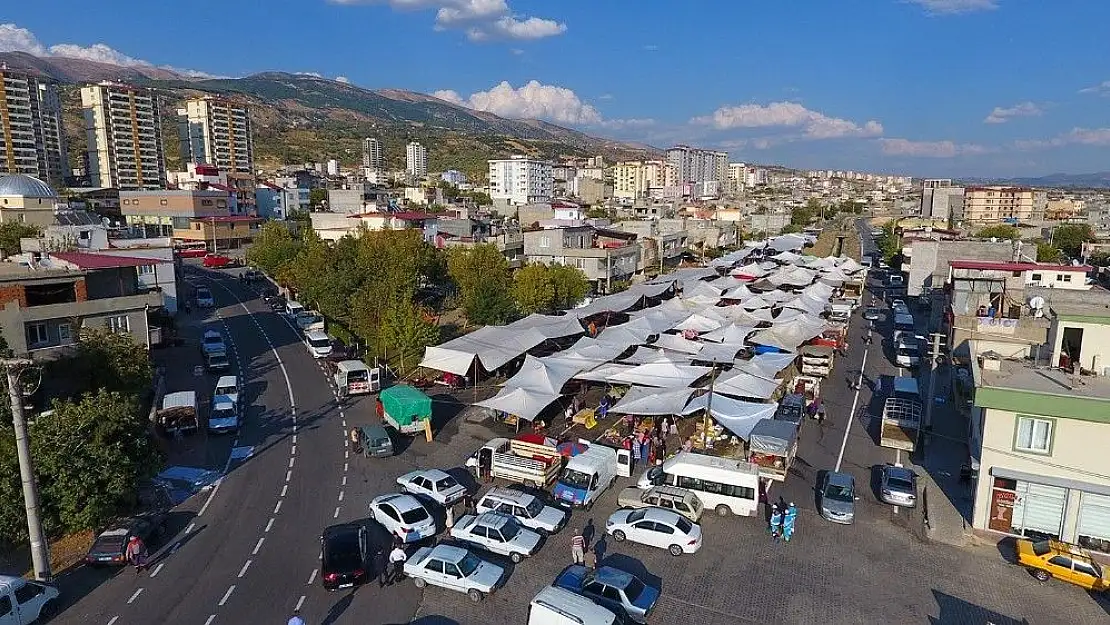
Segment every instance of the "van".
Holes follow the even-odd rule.
[[[28,625],[48,619],[57,612],[59,592],[57,588],[38,582],[12,576],[0,576],[0,625]],[[611,621],[589,621],[594,622],[613,622]],[[561,622],[559,621],[540,621],[544,622]]]
[[[371,370],[366,364],[359,360],[345,360],[337,363],[334,375],[334,381],[338,390],[347,395],[353,395],[364,394],[379,391],[381,387],[380,372],[377,368]]]
[[[892,397],[908,399],[920,402],[921,400],[918,381],[916,378],[907,376],[898,376],[893,379],[893,386]]]
[[[527,625],[624,625],[624,618],[603,607],[583,596],[562,588],[546,587],[539,592],[530,603]]]
[[[888,275],[887,282],[887,287],[895,289],[900,288],[905,286],[905,280],[903,276],[899,273],[892,272]]]
[[[293,300],[286,301],[284,312],[292,319],[296,319],[297,315],[306,310],[304,306],[298,302]]]
[[[900,367],[914,367],[918,365],[920,360],[920,347],[917,339],[911,336],[898,339],[895,345],[895,362]]]
[[[662,463],[659,482],[692,491],[702,502],[706,510],[712,509],[720,516],[731,514],[742,516],[753,516],[758,511],[759,471],[757,466],[748,462],[689,452],[681,452]]]
[[[556,499],[570,505],[590,509],[603,492],[615,481],[618,473],[618,450],[599,444],[589,444],[586,450],[569,459],[553,491]],[[630,451],[621,449],[625,458],[623,466],[630,468]]]
[[[310,354],[315,358],[325,358],[331,354],[333,349],[331,339],[325,332],[318,330],[313,330],[306,333],[305,338],[305,343]]]
[[[380,424],[376,423],[358,428],[357,433],[364,457],[389,457],[393,455],[394,451],[391,438],[386,428]]]
[[[913,332],[915,328],[914,320],[911,314],[895,314],[894,325],[896,330],[911,332]]]

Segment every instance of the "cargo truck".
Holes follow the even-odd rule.
[[[920,431],[922,419],[922,406],[920,402],[913,399],[902,397],[890,397],[885,400],[881,417],[880,446],[912,452],[916,446]]]
[[[557,479],[563,467],[563,459],[555,445],[555,441],[538,435],[526,434],[515,439],[495,438],[475,452],[467,462],[467,466],[473,469],[479,477],[499,478],[540,488],[546,488]]]

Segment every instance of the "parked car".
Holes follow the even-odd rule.
[[[600,566],[592,571],[583,565],[573,564],[564,569],[556,578],[553,585],[580,594],[617,613],[622,612],[636,623],[646,623],[661,593],[660,589],[645,583],[631,573],[609,566]]]
[[[404,573],[413,579],[415,585],[419,588],[423,588],[428,584],[466,593],[472,601],[478,602],[493,592],[503,581],[504,571],[501,567],[481,559],[466,549],[450,545],[440,544],[433,547],[424,547],[419,549],[407,559],[403,567]]]
[[[697,522],[701,517],[703,510],[702,503],[692,491],[674,486],[662,485],[643,490],[636,487],[628,487],[622,490],[618,497],[618,507],[630,508],[658,507],[675,511],[693,522]]]
[[[428,469],[409,472],[397,478],[396,482],[408,493],[426,496],[444,506],[452,504],[462,499],[466,492],[466,488],[460,484],[454,477],[439,469]]]
[[[880,484],[880,497],[883,502],[896,506],[912,508],[916,506],[917,482],[917,476],[915,472],[904,467],[887,464],[882,468]]]
[[[319,313],[315,311],[302,311],[295,316],[294,321],[297,326],[304,334],[314,330],[324,331],[325,327],[324,317]]]
[[[332,353],[332,341],[331,337],[321,330],[311,330],[305,333],[305,343],[307,348],[312,356],[317,359],[329,357]]]
[[[225,433],[238,433],[240,426],[240,413],[236,402],[226,395],[216,395],[213,400],[207,426],[208,432],[216,434]]]
[[[218,330],[212,329],[204,330],[201,343],[201,348],[203,353],[209,353],[217,351],[226,351],[226,346],[222,334]]]
[[[495,511],[515,517],[521,525],[530,529],[549,534],[559,531],[566,522],[567,515],[564,510],[544,504],[542,500],[532,494],[513,489],[497,487],[489,490],[477,503],[476,510],[480,513]]]
[[[858,498],[855,493],[855,479],[850,474],[829,471],[824,474],[818,490],[819,496],[819,510],[822,517],[832,522],[843,524],[850,524],[854,522],[854,503]]]
[[[873,321],[880,320],[882,316],[882,313],[880,309],[873,307],[868,307],[863,314],[863,318],[866,320]]]
[[[398,536],[405,544],[434,536],[437,530],[434,518],[419,500],[408,494],[396,493],[375,497],[369,505],[370,516],[392,534]]]
[[[206,286],[197,286],[195,293],[195,303],[198,308],[211,308],[215,306],[212,293]]]
[[[127,545],[132,536],[136,536],[146,543],[151,542],[154,537],[165,532],[166,515],[158,510],[142,514],[116,522],[103,531],[96,537],[85,558],[86,563],[95,566],[123,566],[127,564],[126,551]]]
[[[60,593],[56,587],[39,582],[12,576],[0,575],[0,622],[4,625],[28,625],[48,620],[57,613]]]
[[[606,532],[619,542],[627,540],[665,549],[675,556],[679,556],[685,553],[695,553],[700,549],[702,542],[702,533],[699,525],[672,511],[659,508],[650,507],[632,510],[624,508],[613,513],[606,522]]]
[[[1043,582],[1054,578],[1080,586],[1091,591],[1102,592],[1110,590],[1110,578],[1099,563],[1093,559],[1090,552],[1075,545],[1053,540],[1032,541],[1027,539],[1018,539],[1015,544],[1018,564],[1029,570],[1036,579]]]
[[[232,265],[232,259],[225,255],[209,253],[204,256],[202,263],[205,268],[223,268]]]
[[[347,523],[327,527],[321,536],[321,561],[320,574],[323,587],[328,590],[334,590],[352,587],[365,582],[368,578],[366,565],[369,548],[368,533],[365,526],[357,523]]]
[[[466,515],[457,521],[450,531],[452,537],[476,547],[495,554],[507,556],[515,563],[519,563],[525,558],[534,554],[540,548],[541,538],[539,534],[521,526],[514,517],[496,512],[488,512],[477,515]]]
[[[363,451],[364,457],[389,457],[394,455],[392,440],[390,435],[386,428],[380,424],[374,423],[369,425],[360,427],[357,432],[359,439],[359,444]]]

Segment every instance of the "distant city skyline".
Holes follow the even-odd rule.
[[[308,73],[369,88],[400,88],[428,93],[457,104],[511,118],[541,119],[604,137],[645,143],[663,149],[679,144],[729,152],[730,160],[780,164],[801,169],[846,169],[942,177],[1017,177],[1110,170],[1109,70],[1110,44],[1100,31],[1110,16],[1110,5],[1070,0],[1046,4],[999,0],[877,0],[860,9],[816,0],[755,6],[725,2],[699,12],[678,11],[662,0],[543,4],[518,0],[272,0],[264,13],[235,3],[223,8],[225,20],[247,19],[256,27],[230,38],[218,29],[195,28],[187,45],[166,33],[166,25],[180,20],[179,7],[124,0],[103,0],[104,10],[87,14],[76,0],[61,0],[46,6],[30,3],[10,6],[0,27],[0,50],[87,59],[125,66],[154,65],[196,76],[243,76],[269,70]],[[363,41],[371,29],[380,46],[408,51],[389,63],[367,63]],[[270,33],[285,26],[290,13],[298,14],[300,45],[276,47]],[[82,20],[57,18],[81,10]]]

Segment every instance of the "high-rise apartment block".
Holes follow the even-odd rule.
[[[249,107],[244,104],[221,98],[209,96],[187,100],[184,109],[178,109],[182,158],[184,162],[211,165],[231,174],[236,173],[254,175],[252,128]]]
[[[711,181],[717,181],[723,187],[728,177],[728,153],[693,148],[686,146],[676,146],[667,150],[667,160],[675,169],[676,182],[680,185],[691,183],[695,184]]]
[[[68,169],[68,160],[62,123],[62,108],[55,85],[28,74],[0,67],[0,173],[27,174],[45,181],[54,186],[62,186]]]
[[[554,181],[552,163],[531,159],[516,154],[510,159],[489,160],[489,195],[494,202],[504,202],[516,206],[532,203],[543,203],[552,201]]]
[[[922,185],[922,196],[920,206],[920,213],[923,218],[948,220],[952,218],[957,219],[963,215],[964,203],[964,188],[953,185],[951,179],[924,179]]]
[[[406,147],[406,170],[408,174],[414,177],[424,177],[427,173],[427,153],[426,148],[417,142],[409,142]]]
[[[675,187],[675,169],[672,164],[664,161],[627,161],[618,163],[612,170],[613,176],[613,197],[620,199],[635,199],[649,196],[653,188]]]
[[[166,173],[158,97],[150,90],[109,82],[82,87],[81,94],[87,139],[90,183],[97,187],[110,187],[122,190],[151,190],[164,188]]]
[[[362,167],[381,170],[383,167],[384,163],[381,145],[378,139],[374,138],[364,138],[362,146]]]
[[[1032,220],[1034,213],[1034,192],[1031,188],[996,186],[982,186],[978,187],[967,187],[964,192],[963,215],[967,222],[987,224],[1010,222],[1027,222]]]

